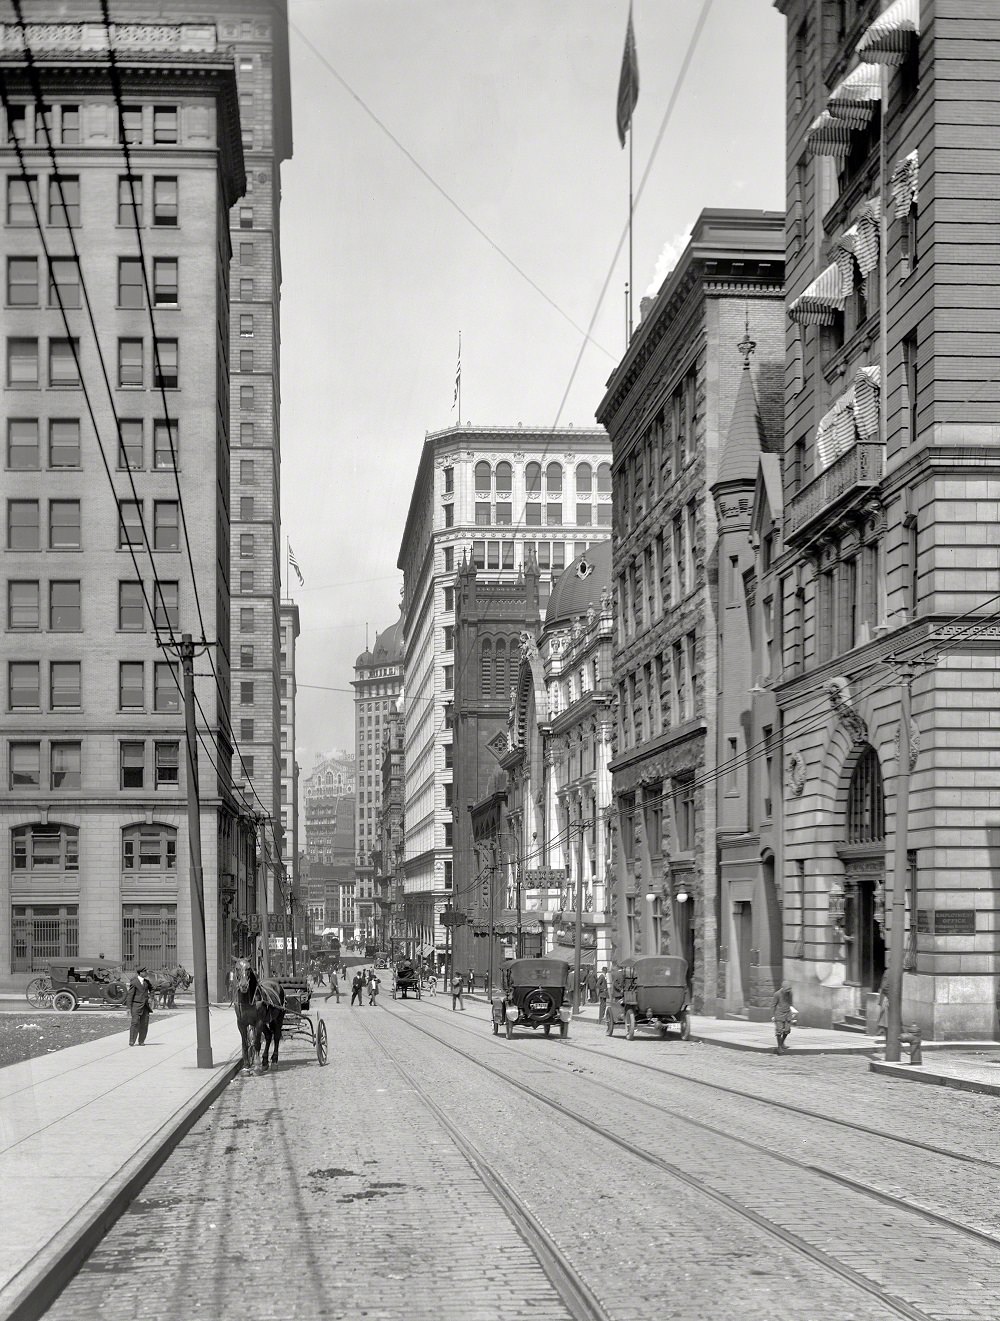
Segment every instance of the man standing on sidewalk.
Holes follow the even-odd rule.
[[[130,1015],[129,1046],[145,1044],[150,1014],[151,984],[146,978],[146,967],[139,966],[129,984],[123,1004]]]
[[[352,981],[352,992],[350,1006],[352,1008],[356,1000],[360,1008],[363,1003],[362,999],[363,981],[361,973],[356,973]]]
[[[601,968],[603,969],[597,979],[597,992],[599,1007],[598,1023],[603,1022],[607,1011],[608,995],[608,987],[607,966]]]
[[[459,1009],[464,1012],[464,1004],[463,993],[464,989],[463,976],[461,972],[453,972],[451,987],[452,999],[452,1010],[455,1011],[456,1007],[456,1002]]]

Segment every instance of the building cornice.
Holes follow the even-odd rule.
[[[609,765],[609,771],[616,773],[636,766],[648,759],[652,759],[661,753],[680,744],[703,738],[707,732],[707,720],[699,717],[674,727],[657,738],[643,743],[614,759]]]

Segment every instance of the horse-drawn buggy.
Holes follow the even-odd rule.
[[[615,1026],[624,1024],[627,1039],[633,1040],[637,1027],[653,1028],[665,1037],[671,1026],[678,1025],[681,1039],[686,1041],[690,1035],[689,1009],[690,1005],[686,961],[678,956],[643,956],[626,961],[614,972],[605,1021],[607,1035],[612,1036]]]
[[[306,980],[289,978],[259,978],[248,957],[235,959],[233,977],[233,1003],[240,1032],[246,1072],[252,1072],[259,1058],[261,1073],[268,1071],[270,1063],[276,1064],[283,1031],[289,1039],[298,1038],[309,1042],[321,1066],[328,1063],[328,1039],[326,1025],[318,1013],[311,1015],[311,988]]]
[[[512,1038],[514,1027],[535,1029],[542,1027],[545,1036],[549,1036],[553,1026],[558,1026],[560,1037],[565,1039],[568,1034],[571,1008],[567,994],[570,966],[567,961],[555,958],[520,958],[504,964],[501,974],[501,992],[492,1001],[492,1023],[495,1036],[503,1026],[507,1039]]]
[[[58,1010],[68,1012],[75,1010],[82,1003],[121,1007],[124,1003],[127,987],[120,964],[102,959],[80,956],[70,959],[54,959],[49,962],[48,973],[32,980],[26,989],[26,997],[34,1008],[53,1007]]]
[[[392,987],[392,998],[407,998],[408,992],[412,991],[417,999],[421,999],[421,978],[419,966],[411,960],[401,959],[394,967]]]
[[[282,1031],[285,1036],[292,1039],[297,1038],[308,1042],[315,1051],[320,1066],[328,1063],[328,1038],[326,1024],[317,1012],[314,1020],[310,1013],[312,988],[305,980],[281,978],[279,983],[284,993],[284,1015]]]

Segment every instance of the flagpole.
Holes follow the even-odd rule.
[[[461,387],[461,330],[459,336],[459,367],[457,377],[457,386],[458,398],[457,402],[458,412],[458,425],[461,426],[462,420]]]
[[[629,199],[628,232],[629,261],[628,274],[628,340],[630,344],[633,328],[633,203],[633,142],[634,132],[630,121],[628,132],[629,148]]]
[[[285,584],[287,596],[286,599],[291,600],[290,589],[290,541],[286,534],[286,569]]]

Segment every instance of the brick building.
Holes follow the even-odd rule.
[[[0,132],[6,205],[2,239],[8,306],[4,320],[5,736],[0,748],[5,793],[0,811],[0,973],[35,971],[53,956],[103,952],[129,966],[191,964],[183,709],[174,664],[157,641],[184,632],[202,636],[195,586],[207,636],[224,641],[214,655],[218,683],[196,665],[205,904],[210,988],[219,993],[233,948],[247,947],[248,917],[254,907],[252,837],[232,791],[229,721],[229,467],[228,350],[229,210],[246,188],[233,59],[214,23],[120,24],[112,29],[134,185],[129,182],[103,24],[45,22],[41,4],[28,31],[45,102],[40,111],[27,77],[20,32],[0,24],[0,53],[12,106]],[[152,306],[147,303],[137,232],[142,237]],[[55,287],[47,271],[42,238],[55,262]],[[182,504],[190,540],[190,564],[182,533]],[[96,335],[82,309],[89,299]]]
[[[782,0],[788,24],[788,335],[783,514],[785,552],[778,563],[785,621],[782,681],[776,691],[784,728],[785,816],[786,967],[798,1004],[815,1022],[871,1017],[890,942],[904,941],[903,1017],[936,1037],[995,1036],[1000,900],[991,811],[1000,803],[996,595],[1000,380],[995,369],[996,269],[992,222],[1000,202],[1000,175],[990,123],[1000,69],[996,6],[967,0],[907,0],[844,4]],[[914,661],[910,690],[915,738],[901,738],[912,766],[908,810],[897,803],[903,672],[891,658]],[[905,906],[893,930],[890,899],[894,881]]]
[[[643,300],[643,317],[596,413],[609,432],[613,450],[614,518],[614,573],[618,610],[615,676],[618,692],[617,748],[612,770],[619,841],[612,907],[621,935],[622,954],[674,951],[687,958],[696,1009],[714,1008],[717,995],[718,878],[716,864],[716,800],[713,783],[717,757],[718,618],[714,566],[717,539],[716,512],[710,491],[740,382],[740,363],[733,349],[750,320],[758,345],[754,373],[772,381],[783,371],[783,216],[778,213],[708,210],[700,214],[687,248],[653,300]],[[771,435],[780,434],[780,402],[776,397],[771,417],[763,419]],[[763,401],[776,392],[757,391]]]

